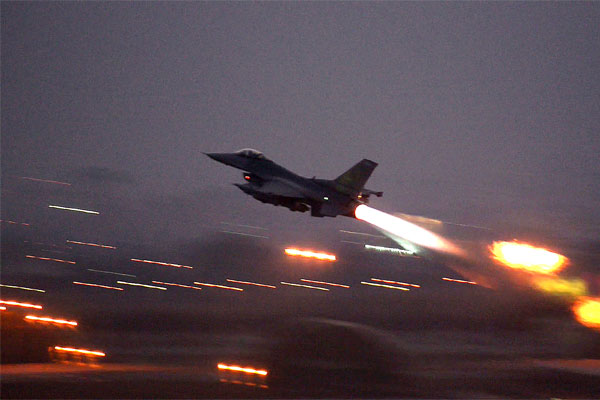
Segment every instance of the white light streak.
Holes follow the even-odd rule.
[[[231,234],[243,236],[252,237],[258,238],[269,239],[269,237],[261,235],[259,235],[244,233],[232,231],[222,230],[221,233]]]
[[[73,284],[80,285],[88,286],[92,287],[96,287],[105,289],[109,289],[121,291],[125,290],[122,288],[115,287],[97,284],[80,282],[76,281],[73,281]]]
[[[358,235],[363,236],[373,237],[378,238],[386,238],[385,236],[359,232],[344,230],[339,230],[339,232],[350,234]]]
[[[312,286],[308,285],[300,284],[285,282],[280,282],[281,284],[286,285],[297,287],[299,287],[311,289],[326,291],[329,291],[329,289],[320,287]]]
[[[269,288],[276,289],[276,286],[258,283],[252,282],[235,280],[231,279],[227,279],[228,282],[241,284],[250,285],[256,286]]]
[[[116,249],[116,247],[114,246],[105,245],[93,243],[76,241],[68,240],[65,241],[68,243],[70,243],[80,245],[84,245],[88,246],[105,248],[110,249]]]
[[[406,255],[411,255],[415,254],[411,251],[398,248],[392,248],[388,247],[371,245],[365,244],[364,247],[368,250],[373,250],[383,252],[387,252],[395,254]]]
[[[195,282],[197,281],[193,282],[195,284],[208,287],[218,288],[230,290],[238,291],[242,291],[245,289],[240,288],[227,286],[215,284],[206,283],[200,282]]]
[[[390,285],[380,284],[369,282],[361,281],[361,284],[372,286],[387,288],[392,289],[400,290],[405,291],[409,291],[409,289],[402,287],[392,286]]]
[[[31,291],[42,292],[40,293],[45,293],[45,290],[38,289],[25,287],[17,286],[10,285],[0,284],[0,287],[4,287],[16,289]]]
[[[132,258],[131,261],[145,263],[160,265],[165,266],[169,266],[178,268],[182,268],[193,269],[193,267],[185,265],[171,263],[156,261],[139,259],[135,258]]]
[[[303,282],[318,284],[326,285],[330,286],[346,288],[350,288],[350,286],[341,284],[333,283],[322,281],[311,280],[305,279],[299,279]]]
[[[175,283],[171,283],[159,281],[154,281],[153,279],[152,283],[166,285],[171,286],[175,286],[185,288],[193,289],[198,290],[202,290],[202,289],[197,287],[186,285],[179,284]]]
[[[88,271],[100,273],[117,275],[122,276],[132,277],[136,277],[136,275],[121,273],[110,271],[101,270],[91,269],[87,269]]]
[[[117,281],[118,284],[122,284],[127,285],[136,286],[154,289],[162,290],[166,290],[168,289],[163,287],[150,285],[137,283],[131,282],[121,281]]]
[[[54,205],[50,205],[47,207],[51,208],[63,210],[79,212],[90,214],[99,215],[100,213],[96,211],[94,211],[82,209],[67,207],[60,206]]]
[[[417,284],[413,284],[409,283],[394,281],[390,280],[386,280],[375,278],[371,278],[372,281],[390,284],[394,284],[398,285],[407,286],[418,288],[422,287],[421,286]]]

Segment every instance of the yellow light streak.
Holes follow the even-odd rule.
[[[103,357],[107,355],[103,352],[96,350],[90,350],[82,349],[67,347],[55,346],[54,349],[58,351],[76,353],[88,355],[93,355]]]
[[[0,300],[0,304],[3,304],[11,306],[15,306],[24,308],[28,308],[41,309],[44,308],[40,305],[32,304],[28,303],[24,303],[13,301],[8,301]]]
[[[387,280],[375,278],[371,278],[372,281],[390,284],[394,284],[404,286],[408,286],[418,288],[422,287],[421,286],[417,284],[413,284],[409,283],[395,281],[391,280]]]
[[[117,281],[118,284],[121,284],[133,286],[137,286],[147,288],[162,290],[167,290],[167,288],[162,287],[138,283],[122,281]]]
[[[255,369],[251,367],[243,367],[236,365],[228,365],[220,363],[219,363],[217,367],[221,370],[229,370],[239,372],[243,372],[249,374],[255,374],[263,376],[265,376],[268,374],[268,370],[259,369]]]
[[[86,286],[102,288],[107,289],[109,289],[121,291],[125,290],[122,288],[115,287],[97,284],[80,282],[76,281],[74,281],[71,283],[78,285],[82,285]]]
[[[477,285],[477,283],[473,281],[469,281],[465,280],[455,279],[444,277],[441,279],[447,281],[452,282],[463,283]]]
[[[372,286],[387,288],[392,289],[400,290],[405,291],[409,291],[409,289],[407,288],[395,286],[388,285],[384,284],[380,284],[369,282],[361,281],[361,284]]]
[[[417,225],[400,218],[361,204],[355,210],[355,215],[357,219],[367,222],[393,235],[418,245],[424,247],[442,252],[459,255],[464,252],[449,241],[434,233]]]
[[[164,282],[158,281],[154,281],[153,279],[152,283],[160,284],[164,285],[181,287],[184,288],[188,288],[196,290],[202,290],[202,289],[197,287],[186,285],[174,283]]]
[[[300,284],[285,282],[280,282],[281,284],[291,286],[306,288],[311,289],[326,291],[329,291],[329,289],[320,287],[312,286],[308,285]]]
[[[600,298],[582,297],[573,305],[572,309],[575,315],[578,322],[585,326],[596,329],[600,329]]]
[[[10,285],[0,284],[0,287],[4,287],[17,289],[29,291],[34,291],[38,292],[45,293],[45,290],[38,289],[25,287]]]
[[[276,286],[258,283],[252,282],[235,280],[231,279],[227,279],[228,282],[242,284],[255,286],[269,288],[276,289]]]
[[[552,252],[546,249],[537,247],[524,243],[499,241],[495,241],[489,248],[493,259],[505,266],[515,269],[544,274],[553,274],[560,271],[566,264],[567,258],[560,254]]]
[[[67,243],[75,244],[80,245],[84,245],[88,246],[104,248],[111,249],[116,249],[116,247],[115,246],[105,245],[95,243],[83,242],[70,240],[66,240]]]
[[[75,321],[70,321],[62,319],[56,319],[48,317],[39,317],[31,315],[28,315],[24,318],[27,320],[38,321],[43,322],[47,322],[64,325],[76,326],[79,324]]]
[[[286,254],[292,256],[297,256],[309,258],[314,258],[320,260],[332,261],[336,261],[336,256],[331,254],[309,251],[311,250],[302,250],[294,248],[286,248],[285,251]]]
[[[42,257],[30,255],[26,255],[26,258],[43,260],[71,264],[76,264],[76,262],[67,260],[58,259],[46,257]]]
[[[54,205],[50,205],[47,207],[51,208],[63,210],[79,212],[90,214],[99,215],[100,213],[96,211],[82,209],[76,208],[66,207]]]
[[[139,259],[135,258],[132,258],[131,261],[145,263],[160,265],[165,266],[169,266],[178,268],[182,268],[193,269],[193,267],[185,265],[171,263],[156,261]]]
[[[200,282],[195,282],[197,281],[193,282],[195,284],[208,287],[219,288],[229,290],[239,291],[243,291],[245,289],[240,288],[227,286],[215,284],[206,283]]]
[[[299,279],[303,282],[318,284],[326,285],[330,286],[346,288],[350,288],[350,286],[341,284],[333,283],[329,282],[312,280],[304,279]]]

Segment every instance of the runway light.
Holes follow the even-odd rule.
[[[185,265],[156,261],[139,259],[135,258],[132,258],[131,261],[145,263],[160,265],[165,266],[169,266],[178,268],[182,268],[193,269],[193,267]]]
[[[252,282],[235,280],[231,279],[227,279],[228,282],[242,284],[255,286],[269,288],[276,289],[276,286],[258,283]]]
[[[285,282],[280,282],[281,284],[291,286],[306,288],[311,289],[326,291],[329,291],[329,289],[320,287],[312,286],[308,285],[300,284]]]
[[[66,207],[54,205],[50,205],[47,207],[51,208],[63,210],[79,212],[90,214],[92,214],[99,215],[100,213],[96,211],[82,209],[76,208]]]
[[[578,322],[585,326],[596,329],[600,329],[600,298],[582,297],[574,304],[572,309]]]
[[[63,352],[76,353],[88,355],[93,355],[103,357],[107,355],[103,352],[96,350],[90,350],[82,349],[67,347],[56,346],[53,348],[57,351]]]
[[[268,372],[267,370],[260,369],[256,369],[251,367],[243,367],[236,365],[228,365],[220,363],[217,366],[219,370],[228,370],[237,372],[241,372],[249,374],[254,374],[258,375],[265,376],[269,373]]]
[[[88,286],[106,289],[110,289],[115,290],[122,291],[125,289],[121,288],[115,287],[97,284],[87,283],[75,281],[73,281],[73,284],[80,285]]]
[[[409,283],[401,282],[390,280],[386,280],[375,278],[371,278],[372,281],[390,284],[394,284],[404,286],[408,286],[418,288],[422,287],[421,286],[417,284],[413,284]]]
[[[84,245],[88,246],[104,248],[111,249],[116,249],[116,247],[114,246],[105,245],[93,243],[83,242],[78,241],[66,240],[67,243],[75,244],[80,245]]]
[[[372,286],[381,287],[391,289],[393,289],[405,291],[409,291],[409,289],[402,287],[388,285],[384,284],[380,284],[369,282],[361,281],[361,284]]]
[[[336,256],[331,254],[315,252],[308,250],[302,250],[294,248],[286,248],[285,251],[286,254],[292,256],[297,256],[309,258],[314,258],[320,260],[332,261],[336,261]]]
[[[26,255],[26,258],[43,260],[71,264],[76,264],[76,262],[67,260],[58,259],[46,257],[42,257],[30,255]]]
[[[400,218],[361,204],[355,210],[355,215],[357,219],[367,222],[393,235],[418,245],[424,247],[438,251],[458,255],[462,254],[462,250],[457,247],[449,241],[434,233],[417,225]]]
[[[546,249],[535,247],[525,243],[499,241],[495,241],[489,248],[493,258],[501,264],[510,268],[517,269],[544,274],[553,274],[560,271],[566,264],[567,258],[560,254],[552,252]]]
[[[202,289],[197,287],[186,285],[179,284],[175,283],[171,283],[158,281],[152,281],[152,283],[166,285],[171,286],[175,286],[184,288],[188,288],[198,290],[202,290]]]
[[[138,283],[122,281],[117,281],[118,284],[122,284],[126,285],[142,287],[147,288],[162,290],[167,290],[167,288],[162,287]]]
[[[346,288],[350,288],[350,286],[341,284],[333,283],[322,281],[311,280],[305,279],[299,279],[303,282],[326,285],[330,286]]]
[[[38,292],[45,293],[45,290],[38,289],[25,287],[17,286],[10,285],[0,284],[0,287],[4,287],[17,289],[29,291],[34,291]]]
[[[55,323],[53,324],[65,325],[76,326],[79,324],[75,321],[70,321],[62,319],[56,319],[48,317],[39,317],[31,315],[29,315],[24,318],[27,320],[44,322]]]
[[[456,279],[444,277],[441,279],[447,281],[452,282],[461,283],[477,285],[477,283],[473,281],[462,280],[460,279]]]
[[[0,304],[3,304],[11,306],[15,306],[25,308],[29,308],[40,309],[40,311],[43,307],[41,305],[37,305],[28,303],[24,303],[13,301],[8,301],[0,300]]]
[[[222,285],[205,283],[201,282],[194,282],[194,284],[195,284],[208,287],[219,288],[229,290],[238,291],[242,291],[245,289],[234,287],[226,286]]]

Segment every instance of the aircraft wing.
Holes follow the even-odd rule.
[[[262,193],[275,195],[293,198],[305,198],[306,196],[300,189],[286,182],[280,180],[274,179],[265,181],[258,190]]]

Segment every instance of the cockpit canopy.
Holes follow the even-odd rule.
[[[235,154],[238,155],[249,158],[264,159],[265,159],[265,157],[262,152],[256,150],[254,149],[247,148],[236,151]]]

